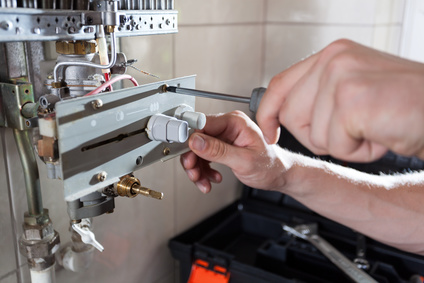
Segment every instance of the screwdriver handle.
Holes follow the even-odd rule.
[[[260,102],[263,96],[267,89],[263,87],[260,87],[253,89],[250,100],[249,106],[249,110],[254,113],[256,113],[258,109]]]

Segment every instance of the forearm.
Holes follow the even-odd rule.
[[[283,174],[285,183],[281,191],[293,197],[311,209],[322,215],[347,226],[380,241],[407,251],[424,254],[424,171],[420,172],[398,175],[371,175],[348,168],[288,152],[282,149],[277,149],[279,155],[288,170]]]

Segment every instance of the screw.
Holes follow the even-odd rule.
[[[164,155],[166,156],[169,155],[171,151],[170,148],[166,147],[165,149],[164,147],[163,154]]]
[[[100,172],[97,176],[98,181],[101,182],[105,181],[107,177],[107,173],[105,171],[101,171],[103,172]]]
[[[91,17],[87,17],[87,23],[91,25],[93,22],[93,18]]]
[[[6,30],[6,31],[11,29],[13,26],[11,22],[9,21],[3,21],[0,23],[0,27],[5,30]]]
[[[103,104],[102,100],[98,99],[95,100],[91,102],[93,109],[98,110],[96,109],[100,109],[103,105]]]

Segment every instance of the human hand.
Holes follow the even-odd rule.
[[[403,59],[371,49],[347,40],[340,40],[331,44],[321,51],[277,75],[272,79],[258,109],[256,118],[269,144],[278,141],[280,123],[286,127],[302,144],[318,155],[328,154],[344,160],[365,162],[375,160],[383,156],[388,149],[402,155],[415,155],[424,159],[424,65]]]
[[[222,175],[217,171],[210,167],[210,162],[215,162],[223,164],[231,168],[235,175],[240,181],[249,186],[262,189],[275,190],[282,186],[284,182],[282,173],[285,169],[280,159],[276,156],[275,145],[268,145],[265,141],[259,127],[242,112],[236,111],[231,113],[208,116],[206,125],[203,130],[192,134],[189,140],[189,146],[192,151],[186,153],[181,156],[181,163],[191,181],[193,181],[202,192],[206,193],[211,190],[211,182],[218,183],[222,181]]]

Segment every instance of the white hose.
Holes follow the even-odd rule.
[[[39,271],[34,270],[30,270],[31,282],[32,283],[54,283],[56,282],[55,271],[55,264],[53,264],[53,265],[46,269]]]

